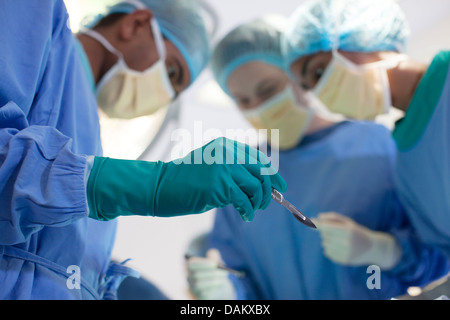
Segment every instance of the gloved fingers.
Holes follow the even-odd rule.
[[[247,222],[253,220],[255,212],[259,207],[262,200],[262,196],[261,185],[258,180],[254,179],[253,177],[249,177],[249,173],[240,176],[239,180],[247,180],[251,179],[251,183],[238,182],[234,181],[234,185],[229,185],[230,191],[230,202],[236,209],[240,214],[242,219]]]
[[[331,242],[342,243],[342,245],[358,247],[365,248],[369,248],[373,242],[372,237],[373,231],[364,226],[357,223],[350,218],[346,218],[347,221],[342,224],[334,222],[329,223],[329,221],[325,220],[319,220],[317,227],[320,233],[322,238],[327,240]]]
[[[327,242],[329,243],[323,243],[324,255],[329,258],[335,262],[343,263],[347,263],[350,261],[351,255],[351,251],[350,247],[345,245],[333,243]]]
[[[269,206],[272,199],[271,192],[272,194],[272,188],[271,177],[262,175],[260,179],[262,182],[261,181],[262,189],[262,198],[261,203],[259,208],[260,210],[264,210]]]
[[[346,253],[344,253],[336,249],[337,248],[324,247],[324,255],[329,258],[334,259],[332,260],[339,259],[337,260],[342,259],[343,261],[342,257],[346,255]]]
[[[217,269],[217,263],[208,259],[202,258],[193,257],[188,260],[187,265],[189,271],[192,272],[206,272],[210,270],[214,270]]]
[[[188,276],[188,282],[190,289],[195,296],[199,299],[209,299],[218,296],[220,296],[222,292],[226,291],[226,288],[232,286],[232,285],[228,277],[228,272],[216,268],[215,270],[208,269],[208,270],[200,272],[190,272]]]
[[[313,219],[316,225],[318,230],[323,238],[334,240],[344,239],[349,242],[357,230],[357,225],[352,219],[339,214],[334,212],[329,213],[323,213],[318,215],[318,218]]]
[[[352,223],[353,221],[352,219],[336,212],[322,212],[324,213],[319,213],[318,216],[319,223],[330,225],[348,225]]]
[[[332,250],[342,251],[345,250],[350,250],[352,246],[352,244],[351,239],[347,237],[339,238],[335,238],[323,237],[321,243],[323,247]]]
[[[351,260],[344,254],[337,254],[335,251],[329,250],[325,251],[324,250],[324,255],[333,262],[345,265],[347,265],[351,264]]]
[[[201,265],[200,269],[197,265],[188,266],[188,276],[187,278],[189,283],[193,286],[198,285],[202,283],[214,282],[218,279],[223,279],[228,277],[228,272],[224,270],[218,268],[216,264],[213,268],[205,268],[205,265]]]
[[[218,268],[219,265],[222,261],[220,253],[217,249],[209,249],[206,254],[206,258],[200,257],[190,257],[187,261],[187,267],[189,274],[213,275],[219,275],[225,271]]]
[[[194,273],[196,272],[201,273],[216,272],[220,272],[224,270],[218,269],[219,264],[222,263],[220,252],[216,249],[209,249],[206,254],[206,257],[196,257],[198,256],[190,257],[187,261],[187,268],[190,273]]]
[[[324,219],[328,217],[332,217],[336,216],[337,217],[341,216],[340,214],[334,211],[324,211],[326,212],[321,212],[316,215],[320,218],[323,218]]]
[[[222,258],[219,250],[215,248],[210,248],[206,253],[206,257],[211,260],[217,263],[223,263]]]
[[[250,146],[237,141],[224,138],[218,138],[212,143],[216,150],[221,147],[220,151],[221,150],[223,158],[223,163],[228,164],[237,164],[241,165],[248,164],[252,164],[254,165],[259,163],[258,156],[259,151],[254,148]]]
[[[259,206],[254,210],[259,209],[264,210],[270,205],[271,197],[272,179],[270,175],[265,174],[265,165],[259,161],[263,158],[263,161],[268,161],[266,157],[263,153],[256,149],[238,142],[236,142],[236,152],[238,155],[238,162],[246,170],[255,178],[259,180],[262,187],[262,199]]]
[[[213,288],[207,290],[203,290],[195,288],[191,288],[191,290],[195,297],[199,300],[216,300],[212,297],[215,296],[217,294],[216,291],[221,289]]]
[[[243,144],[239,142],[236,142],[236,148],[238,156],[238,161],[246,167],[255,177],[264,178],[269,178],[271,186],[280,192],[285,192],[287,188],[287,185],[284,179],[279,175],[277,171],[271,164],[269,160],[265,154],[259,150],[248,145]],[[268,201],[267,206],[270,202],[271,196]]]
[[[262,167],[259,169],[261,176],[266,176],[270,178],[271,186],[277,190],[282,193],[287,190],[287,184],[285,181],[277,171],[276,167],[273,167],[266,155],[262,152],[258,150],[254,149],[249,154],[257,154],[257,160]]]
[[[338,258],[340,262],[348,260],[350,256],[353,249],[354,244],[352,242],[351,237],[345,236],[343,237],[322,237],[322,241],[321,244],[323,248],[325,257],[326,256],[334,259]]]
[[[355,265],[359,264],[365,260],[360,260],[369,253],[373,245],[371,238],[367,236],[366,232],[361,233],[360,230],[355,230],[354,232],[350,233],[345,236],[337,237],[324,237],[322,240],[322,245],[324,249],[324,253],[327,257],[331,257],[335,261],[342,263],[348,264]]]
[[[231,284],[222,283],[219,285],[214,285],[202,287],[191,288],[192,293],[199,299],[202,300],[206,300],[227,299],[231,299],[233,298],[231,293],[229,293]]]
[[[201,288],[210,287],[208,286],[218,285],[223,283],[229,281],[228,277],[228,273],[224,270],[218,270],[221,272],[197,272],[189,274],[188,278],[188,282],[192,287]]]
[[[351,245],[352,244],[345,240],[336,240],[338,241],[328,239],[324,239],[322,242],[322,246],[328,250],[332,251],[341,252],[350,251]]]
[[[241,168],[236,168],[233,173],[233,179],[248,196],[252,204],[255,211],[259,209],[265,209],[269,206],[271,199],[271,191],[272,193],[271,185],[271,181],[269,176],[265,176],[260,174],[261,165],[243,165],[239,167]]]
[[[196,288],[194,289],[201,290],[214,286],[220,286],[229,281],[227,274],[223,274],[218,275],[208,274],[210,275],[202,274],[193,274],[188,276],[188,282],[191,288]]]
[[[233,178],[235,182],[239,187],[248,197],[248,198],[252,204],[253,210],[255,211],[260,209],[264,199],[270,195],[269,193],[270,187],[268,183],[261,182],[259,178],[254,176],[243,167],[241,167],[243,171],[239,174],[240,169],[235,172],[236,176]],[[267,181],[267,178],[263,179]]]
[[[227,154],[226,157],[227,163],[230,163],[229,158],[232,158],[231,163],[239,164],[247,170],[254,177],[259,180],[262,186],[262,199],[257,207],[253,206],[255,210],[260,209],[266,209],[269,205],[272,198],[271,197],[272,187],[281,192],[286,192],[287,185],[283,178],[277,173],[270,163],[266,155],[262,152],[248,145],[232,140],[225,139],[221,142],[226,145]],[[231,156],[228,154],[232,152]]]
[[[352,229],[345,225],[341,225],[329,224],[320,220],[319,220],[317,224],[315,223],[318,230],[319,231],[322,238],[330,239],[331,240],[346,239],[350,238],[353,231]]]
[[[271,180],[272,187],[279,191],[281,193],[282,193],[286,192],[287,188],[287,184],[285,180],[283,179],[279,173],[274,173],[276,174],[269,175]],[[271,168],[273,168],[272,166]]]
[[[234,145],[233,144],[234,151],[236,155],[237,163],[244,164],[260,164],[264,166],[271,164],[265,154],[259,150],[248,145],[237,141],[233,141]]]

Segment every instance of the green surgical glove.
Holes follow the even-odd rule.
[[[109,220],[126,215],[138,215],[166,217],[200,213],[232,204],[239,212],[244,221],[251,221],[257,209],[266,209],[271,200],[271,191],[272,187],[283,193],[286,189],[286,183],[270,164],[264,154],[257,150],[241,143],[223,138],[218,138],[204,146],[191,152],[186,157],[169,162],[151,162],[132,160],[124,160],[96,157],[87,184],[87,194],[90,217],[99,220]]]

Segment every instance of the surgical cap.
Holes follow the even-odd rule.
[[[130,13],[138,9],[143,5],[151,10],[160,27],[162,35],[169,40],[180,51],[188,66],[190,73],[190,82],[193,82],[208,63],[210,56],[210,37],[204,20],[200,13],[200,7],[197,1],[193,0],[131,0],[127,1],[121,1],[114,5],[109,7],[103,17],[116,13]]]
[[[295,61],[304,56],[322,51],[326,52],[335,49],[345,51],[364,52],[389,51],[404,52],[409,34],[409,27],[404,14],[395,0],[309,0],[298,7],[289,19],[288,25],[283,36],[282,46],[288,68]]]
[[[280,41],[283,30],[287,22],[286,18],[276,15],[270,15],[239,26],[230,31],[215,47],[211,60],[211,68],[215,78],[220,86],[226,93],[230,95],[227,86],[228,79],[232,72],[244,64],[254,61],[261,61],[275,66],[284,70],[283,56],[281,50],[281,45]]]

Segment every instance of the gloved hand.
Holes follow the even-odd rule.
[[[224,207],[231,204],[238,210],[244,221],[251,221],[257,209],[266,209],[270,202],[272,187],[283,193],[286,189],[286,183],[270,164],[264,154],[257,150],[241,143],[223,138],[218,138],[204,146],[193,151],[184,158],[169,162],[150,162],[96,157],[87,184],[87,195],[89,207],[89,216],[98,220],[110,220],[122,215],[149,215],[163,217],[200,213],[216,208]]]
[[[345,265],[357,266],[374,264],[379,266],[383,270],[388,270],[396,266],[400,259],[401,255],[401,248],[393,236],[385,232],[380,232],[371,230],[357,223],[350,218],[333,212],[319,214],[317,218],[313,219],[322,238],[322,244],[325,256],[335,262]]]
[[[189,288],[196,298],[200,300],[235,300],[237,296],[234,286],[228,276],[228,272],[217,268],[218,264],[222,262],[220,252],[216,249],[209,249],[206,255],[206,258],[198,257],[193,257],[188,259],[187,263]]]

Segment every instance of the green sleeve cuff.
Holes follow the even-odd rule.
[[[393,134],[393,136],[400,151],[406,151],[413,147],[422,136],[427,127],[440,98],[448,73],[450,62],[450,51],[442,51],[435,56],[428,69],[418,85],[413,97],[404,117],[397,121]]]
[[[154,200],[159,179],[162,168],[162,162],[153,162],[129,160],[123,160],[100,157],[95,157],[93,167],[90,174],[87,186],[87,194],[89,209],[89,217],[97,220],[106,221],[111,220],[119,216],[136,215],[154,215]]]

